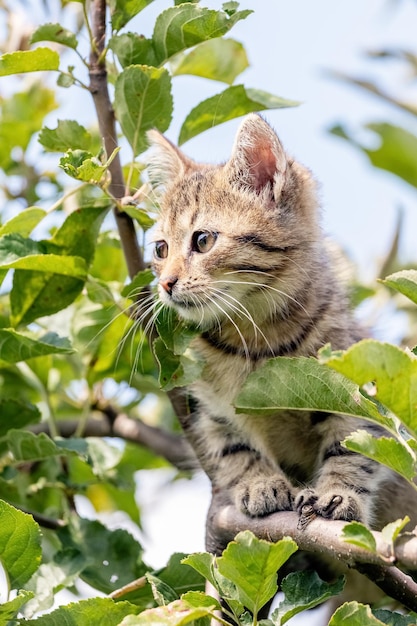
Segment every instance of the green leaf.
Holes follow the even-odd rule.
[[[86,279],[86,266],[84,260],[77,256],[60,256],[53,254],[31,254],[27,256],[19,258],[9,262],[0,260],[0,266],[2,269],[31,270],[35,270],[42,273],[50,273],[82,279]],[[0,252],[0,256],[3,251],[4,246]]]
[[[200,377],[202,371],[204,366],[204,362],[196,359],[194,355],[190,353],[186,353],[182,355],[177,355],[167,348],[162,340],[159,336],[153,343],[154,353],[160,368],[159,381],[160,387],[166,391],[174,388],[188,385]]]
[[[390,172],[406,181],[412,186],[417,187],[417,163],[415,157],[417,149],[417,136],[405,129],[388,123],[372,123],[365,126],[379,136],[380,143],[377,149],[371,149],[366,147],[353,138],[347,130],[340,126],[336,126],[330,129],[330,132],[348,141],[353,145],[367,154],[371,162],[374,166]]]
[[[76,581],[85,565],[85,559],[81,552],[74,550],[65,550],[55,553],[53,559],[46,563],[42,563],[41,565],[26,585],[26,588],[32,592],[35,596],[27,605],[24,610],[25,617],[31,617],[37,612],[46,610],[52,607],[54,603],[54,594],[66,587],[71,587]]]
[[[143,209],[134,206],[128,205],[123,207],[123,211],[132,218],[136,220],[144,231],[148,230],[155,224],[155,220],[149,216],[148,212]]]
[[[114,36],[109,40],[109,47],[117,56],[119,61],[123,68],[133,65],[140,65],[157,66],[157,62],[152,39],[149,39],[135,33],[125,33],[120,35]]]
[[[88,584],[106,594],[110,593],[115,590],[144,575],[147,569],[142,560],[142,549],[139,543],[125,530],[119,529],[111,531],[99,522],[73,517],[68,527],[59,530],[58,535],[64,547],[81,551],[86,560],[86,565],[81,574],[81,578]]]
[[[77,256],[71,257],[59,257],[54,254],[45,254],[46,250],[44,244],[23,237],[17,233],[9,233],[0,238],[0,269],[18,269],[31,270],[36,269],[41,272],[52,272],[65,275],[83,278],[86,276],[86,269],[84,261]]]
[[[153,35],[153,42],[158,64],[162,64],[175,54],[209,39],[220,37],[230,30],[236,22],[247,17],[252,11],[248,10],[233,13],[230,17],[227,13],[206,8],[193,3],[186,3],[175,7],[171,7],[162,12],[156,20]]]
[[[23,605],[27,603],[34,596],[33,592],[24,590],[20,590],[16,597],[8,602],[0,603],[0,626],[9,626],[12,620],[14,624],[15,622],[12,618],[16,618],[17,614],[21,609]]]
[[[212,127],[252,112],[262,111],[268,109],[275,109],[296,106],[300,103],[276,96],[260,90],[245,88],[242,84],[230,87],[218,94],[205,100],[196,106],[187,116],[181,128],[178,142],[180,145],[197,135]]]
[[[46,127],[42,128],[38,138],[39,143],[48,151],[57,152],[65,152],[70,149],[73,150],[82,150],[87,151],[92,149],[92,139],[91,135],[84,127],[74,120],[58,120],[57,128],[53,129]]]
[[[28,461],[39,461],[53,457],[74,454],[76,453],[70,446],[66,440],[59,440],[53,441],[49,436],[44,433],[36,435],[30,432],[14,429],[10,429],[5,439],[7,443],[9,450],[13,456],[16,463],[20,463]]]
[[[211,607],[201,606],[203,607],[194,607],[189,605],[189,603],[181,599],[173,602],[166,606],[162,606],[157,608],[145,610],[139,616],[129,616],[120,623],[120,626],[184,626],[188,624],[194,625],[196,620],[200,619],[207,616],[211,616],[215,608],[215,604]]]
[[[135,156],[144,151],[147,146],[146,131],[152,128],[156,128],[162,132],[166,131],[171,121],[173,108],[173,102],[171,92],[171,79],[169,73],[163,68],[134,65],[124,70],[117,78],[115,86],[115,112],[124,133],[131,146]]]
[[[397,612],[383,609],[377,609],[373,612],[375,617],[378,619],[384,624],[388,626],[416,626],[416,617],[404,615]]]
[[[40,258],[33,271],[20,272],[15,271],[13,279],[13,287],[10,295],[11,305],[11,323],[15,326],[30,323],[38,318],[56,313],[71,304],[82,291],[86,277],[81,271],[85,266],[84,260],[77,257],[68,257],[52,255],[48,255],[49,264],[44,262],[44,257]],[[73,276],[81,263],[79,278]],[[50,266],[51,260],[55,260],[55,266]],[[66,275],[62,276],[64,270],[68,270]],[[59,268],[59,273],[53,273]],[[74,258],[76,263],[74,268]],[[22,262],[19,267],[23,266]]]
[[[32,231],[42,220],[47,214],[47,212],[40,208],[36,207],[30,207],[20,212],[19,214],[10,219],[0,227],[0,237],[8,234],[15,233],[22,235],[22,237],[27,237]]]
[[[41,561],[41,533],[38,525],[31,516],[16,509],[0,499],[0,560],[8,576],[10,583],[12,589],[20,587],[30,579],[39,566]]]
[[[360,430],[353,433],[344,440],[343,444],[350,450],[357,452],[389,467],[407,479],[412,480],[416,474],[416,459],[411,450],[398,440],[391,437],[382,437],[378,438],[374,437],[368,432],[364,430]]]
[[[108,478],[108,473],[116,467],[123,455],[123,450],[109,443],[104,439],[96,437],[89,437],[84,440],[86,445],[88,445],[88,449],[89,461],[92,467],[93,473],[100,478],[104,479]]]
[[[71,74],[73,73],[67,73],[61,72],[58,76],[57,81],[57,85],[64,88],[68,88],[75,84],[75,77]]]
[[[35,50],[23,51],[17,51],[3,54],[0,58],[0,77],[28,72],[54,70],[58,70],[59,66],[59,56],[57,52],[47,48],[36,48]]]
[[[215,559],[214,555],[206,552],[200,553],[194,553],[188,556],[182,560],[182,563],[190,566],[210,582],[212,586],[219,590],[218,584],[216,579],[214,575]]]
[[[14,254],[27,252],[26,248],[33,246],[41,246],[42,250],[52,249],[62,254],[59,256],[45,253],[41,258],[35,258],[31,266],[23,268],[33,270],[33,272],[25,272],[15,271],[13,279],[13,286],[11,294],[12,320],[13,325],[30,322],[41,316],[49,315],[66,307],[79,295],[85,282],[87,266],[92,262],[94,256],[96,241],[101,224],[110,206],[106,200],[103,204],[91,207],[83,207],[71,213],[49,241],[38,244],[30,241],[21,242],[17,241],[12,249]],[[77,275],[72,267],[75,263],[81,270]],[[27,256],[22,261],[30,262],[31,257]],[[66,269],[66,278],[56,274],[63,274]],[[0,239],[0,262],[1,260],[1,245],[2,239]],[[5,253],[9,252],[7,247]]]
[[[279,409],[290,409],[330,411],[339,414],[347,414],[357,416],[371,417],[384,423],[384,418],[380,416],[374,404],[361,394],[357,386],[343,376],[332,371],[313,358],[297,358],[277,357],[270,360],[249,375],[235,403],[238,412],[248,412],[254,414],[272,414]]]
[[[64,170],[66,174],[78,180],[91,183],[99,183],[102,178],[107,166],[101,162],[98,158],[91,153],[85,150],[75,149],[76,150],[69,149],[59,162],[59,166]]]
[[[221,606],[218,600],[202,592],[190,591],[182,595],[182,600],[190,606],[197,607],[205,607],[217,610],[221,610]]]
[[[12,423],[14,428],[23,428],[28,425],[38,423],[41,418],[40,410],[34,405],[19,399],[0,397],[0,437],[6,435]]]
[[[76,254],[84,259],[88,266],[93,260],[96,247],[96,243],[99,233],[101,225],[111,206],[107,200],[104,200],[96,206],[89,206],[81,207],[71,213],[49,241],[52,246],[56,246],[60,249],[67,255],[72,255]]]
[[[169,307],[163,307],[156,320],[156,326],[160,337],[163,341],[166,347],[176,355],[183,355],[193,339],[202,331],[194,327],[185,325],[178,317],[174,309]]]
[[[357,602],[350,602],[344,604],[337,609],[330,620],[329,626],[346,626],[347,623],[350,626],[383,626],[383,622],[382,622],[374,616],[369,606],[361,604]]]
[[[96,598],[74,602],[66,606],[62,606],[50,613],[33,620],[27,620],[23,623],[28,626],[90,626],[97,623],[98,615],[99,617],[100,626],[119,626],[126,615],[135,614],[139,609],[132,604],[125,601],[115,602],[109,598],[100,598]]]
[[[381,531],[382,536],[385,541],[390,544],[393,545],[396,540],[401,532],[404,528],[410,521],[410,517],[406,516],[402,519],[398,519],[386,525]]]
[[[30,43],[36,43],[42,41],[51,41],[71,48],[76,50],[77,44],[77,38],[75,34],[58,23],[47,23],[38,27],[31,36]]]
[[[384,284],[398,291],[417,304],[417,270],[408,269],[410,270],[403,270],[390,275],[380,281]]]
[[[227,39],[218,38],[201,43],[192,50],[187,54],[178,54],[171,62],[173,76],[177,75],[190,74],[213,80],[220,81],[231,85],[237,76],[245,70],[249,65],[245,49],[242,44],[232,39]]]
[[[14,172],[16,164],[12,151],[14,147],[19,147],[25,152],[33,136],[41,127],[44,117],[57,106],[54,92],[36,82],[26,87],[24,91],[15,93],[11,97],[0,100],[0,166],[7,172]]]
[[[249,531],[243,531],[238,534],[233,542],[229,543],[222,556],[217,559],[217,565],[220,573],[236,585],[239,601],[255,615],[275,594],[277,590],[277,572],[293,553],[297,551],[297,546],[292,539],[285,538],[273,544],[257,538]]]
[[[123,27],[136,15],[152,2],[154,0],[111,0],[110,4],[111,10],[111,16],[112,28],[115,30],[119,30]]]
[[[361,386],[372,383],[374,387],[375,398],[401,419],[415,436],[417,432],[417,360],[416,356],[393,345],[368,339],[354,345],[346,351],[334,353],[325,359],[326,365],[334,369]]]
[[[356,521],[352,521],[344,526],[342,532],[342,537],[345,542],[352,544],[369,551],[376,554],[376,541],[373,534],[366,526],[361,523]]]
[[[146,577],[148,582],[151,586],[153,596],[156,602],[160,606],[164,606],[175,600],[179,599],[179,597],[175,590],[163,581],[155,576],[147,572]]]
[[[148,285],[154,280],[154,275],[151,269],[146,269],[137,273],[132,280],[122,291],[122,296],[129,298],[134,298],[141,292],[144,287]]]
[[[329,583],[322,581],[315,571],[303,571],[289,574],[281,583],[281,589],[284,593],[285,599],[279,603],[278,607],[273,613],[271,617],[272,621],[280,626],[284,624],[292,617],[302,611],[314,608],[331,597],[342,592],[344,587],[344,577],[339,578],[335,583]]]
[[[0,329],[0,359],[11,363],[15,363],[28,360],[28,359],[51,354],[72,354],[73,350],[66,338],[61,338],[55,333],[48,333],[38,340],[34,339],[22,334],[18,333],[12,329]]]
[[[158,577],[173,589],[179,596],[188,591],[203,591],[205,582],[203,576],[193,568],[187,566],[184,554],[174,553],[170,558],[167,564],[167,566],[158,572]]]

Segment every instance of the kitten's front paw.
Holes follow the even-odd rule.
[[[366,512],[365,507],[359,496],[351,490],[342,487],[324,493],[308,488],[299,492],[295,501],[295,509],[300,515],[298,527],[303,528],[315,517],[319,516],[325,519],[366,522]]]
[[[278,511],[293,510],[294,496],[294,491],[292,485],[284,478],[280,476],[263,476],[247,482],[243,481],[236,487],[235,496],[236,506],[247,515],[254,517],[262,517]]]

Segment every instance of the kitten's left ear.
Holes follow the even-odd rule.
[[[151,181],[157,185],[161,184],[164,185],[189,171],[196,169],[197,164],[189,158],[163,135],[155,129],[148,131],[147,136],[152,149],[148,162]]]
[[[234,181],[258,193],[266,189],[273,192],[280,191],[287,166],[287,158],[283,148],[277,136],[270,126],[258,114],[250,114],[245,119],[238,130],[231,158],[228,164]]]

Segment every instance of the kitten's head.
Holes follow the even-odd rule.
[[[149,136],[154,149],[151,159],[151,177],[164,187],[155,238],[154,267],[159,278],[158,292],[162,302],[175,308],[183,319],[199,324],[204,328],[232,321],[241,324],[256,316],[257,320],[271,311],[284,308],[297,289],[300,273],[307,271],[299,263],[308,263],[309,250],[313,250],[319,238],[315,185],[309,172],[287,156],[276,134],[260,116],[253,114],[246,117],[238,131],[230,160],[225,165],[215,166],[198,164],[187,157],[157,131],[150,131]]]

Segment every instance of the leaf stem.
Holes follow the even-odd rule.
[[[68,198],[77,193],[85,187],[89,185],[89,183],[85,182],[87,183],[83,183],[78,186],[73,188],[67,192],[61,197],[46,211],[48,214],[53,212],[54,211],[59,208],[60,205],[64,204],[64,203]]]
[[[143,576],[127,584],[120,588],[115,590],[109,594],[109,597],[113,599],[118,599],[129,593],[143,588],[147,584],[147,580],[146,576]]]
[[[47,389],[42,382],[35,373],[29,366],[27,363],[23,362],[19,364],[19,367],[30,381],[34,387],[38,390],[43,398],[45,404],[47,408],[47,421],[49,426],[49,430],[50,436],[53,439],[59,436],[54,414],[54,410],[50,401],[50,397]]]
[[[91,48],[96,54],[98,53],[96,41],[95,36],[89,22],[87,9],[86,2],[83,2],[82,5],[83,15],[84,19],[87,29],[89,37]],[[88,68],[88,64],[86,63],[86,64]]]

